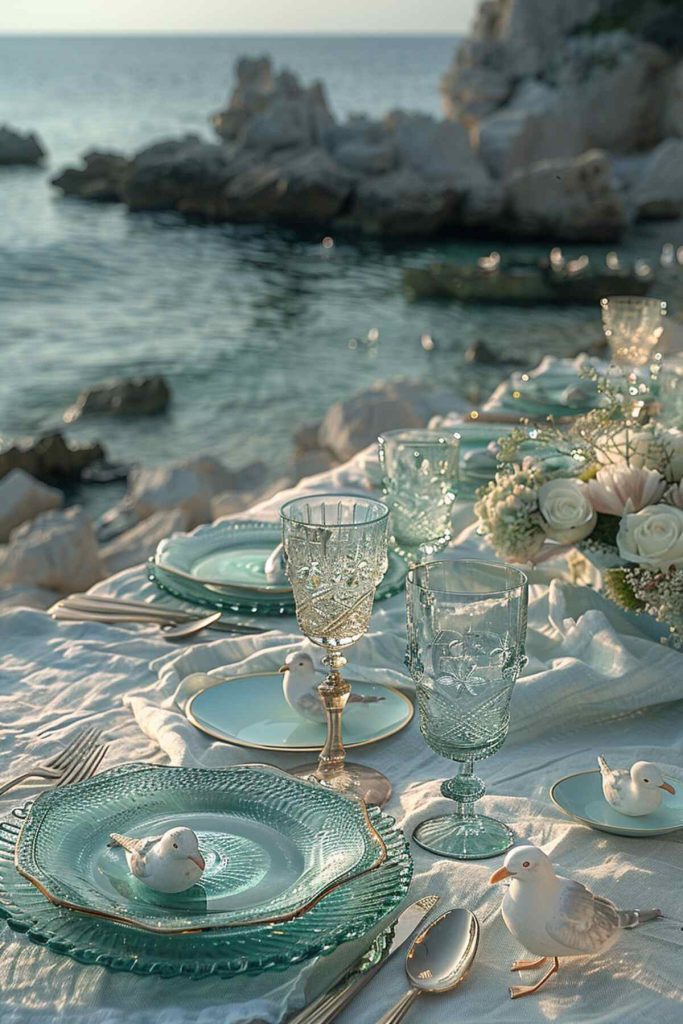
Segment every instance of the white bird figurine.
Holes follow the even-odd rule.
[[[159,836],[140,838],[133,838],[112,832],[110,846],[121,846],[124,850],[129,869],[132,875],[150,888],[163,893],[178,893],[190,888],[199,881],[205,868],[205,860],[199,850],[197,836],[190,828],[176,827]]]
[[[645,761],[638,761],[629,769],[611,769],[603,756],[598,756],[598,763],[601,771],[603,793],[607,801],[617,813],[629,816],[640,816],[650,814],[659,808],[662,800],[662,790],[675,796],[675,789],[665,780],[659,767],[653,763]]]
[[[662,916],[660,911],[618,910],[610,900],[594,895],[581,883],[557,875],[549,858],[543,851],[531,844],[511,849],[505,858],[504,865],[490,876],[490,885],[509,878],[511,882],[502,904],[502,915],[509,932],[538,959],[517,961],[511,966],[512,971],[531,970],[542,966],[550,957],[554,962],[537,983],[529,986],[512,986],[509,991],[512,999],[535,993],[559,970],[559,957],[594,955],[608,949],[618,938],[622,930],[632,928]]]
[[[312,721],[320,722],[325,720],[325,713],[323,704],[317,688],[324,678],[324,673],[316,668],[309,654],[295,651],[289,653],[279,670],[283,675],[283,692],[286,702],[295,712]],[[348,699],[349,703],[375,703],[386,699],[380,696],[367,696],[351,693]]]

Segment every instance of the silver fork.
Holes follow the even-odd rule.
[[[86,757],[85,760],[76,763],[62,776],[56,784],[57,788],[83,781],[90,778],[94,775],[105,756],[109,748],[109,744],[97,744]]]
[[[0,797],[25,780],[36,778],[52,781],[61,780],[67,772],[71,772],[75,768],[80,767],[82,758],[90,753],[96,745],[101,749],[101,745],[98,741],[101,734],[101,730],[91,727],[78,733],[72,742],[57,754],[26,772],[10,780],[0,787]]]

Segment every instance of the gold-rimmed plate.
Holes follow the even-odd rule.
[[[239,765],[218,770],[137,763],[119,766],[86,782],[46,792],[35,801],[21,831],[15,852],[16,869],[57,906],[162,934],[250,928],[290,921],[304,914],[344,884],[375,870],[386,861],[386,847],[362,802],[264,765]],[[201,881],[184,893],[161,895],[130,874],[123,850],[108,846],[111,831],[139,838],[156,835],[181,824],[195,830],[206,865]]]
[[[285,701],[282,686],[282,675],[278,673],[262,673],[230,677],[196,693],[186,704],[185,713],[190,722],[211,737],[238,746],[257,750],[302,753],[318,752],[323,747],[326,736],[326,723],[311,721],[296,713]],[[371,744],[394,735],[408,725],[414,715],[414,706],[409,698],[393,687],[353,680],[353,694],[373,698],[373,703],[351,702],[345,707],[343,728],[345,748],[352,748]]]

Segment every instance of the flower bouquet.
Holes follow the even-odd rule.
[[[501,467],[494,480],[478,491],[475,507],[480,533],[486,536],[501,557],[512,562],[536,564],[559,551],[559,546],[576,547],[601,568],[602,586],[607,596],[628,611],[648,614],[667,626],[672,644],[683,649],[683,432],[639,419],[645,406],[635,406],[604,382],[605,406],[576,419],[572,425],[561,430],[555,425],[519,428],[499,442]]]

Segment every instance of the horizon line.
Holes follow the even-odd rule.
[[[419,38],[423,37],[436,38],[453,36],[458,37],[464,34],[466,30],[432,30],[428,31],[402,30],[382,32],[348,31],[291,31],[267,32],[240,30],[235,31],[202,29],[172,30],[139,30],[103,31],[75,30],[66,31],[48,30],[10,31],[0,31],[0,39],[25,38],[73,38],[77,37],[96,38],[121,38],[140,37],[145,38],[197,36],[204,38],[211,37],[234,38],[299,38],[303,37],[320,38],[397,38],[406,37]]]

